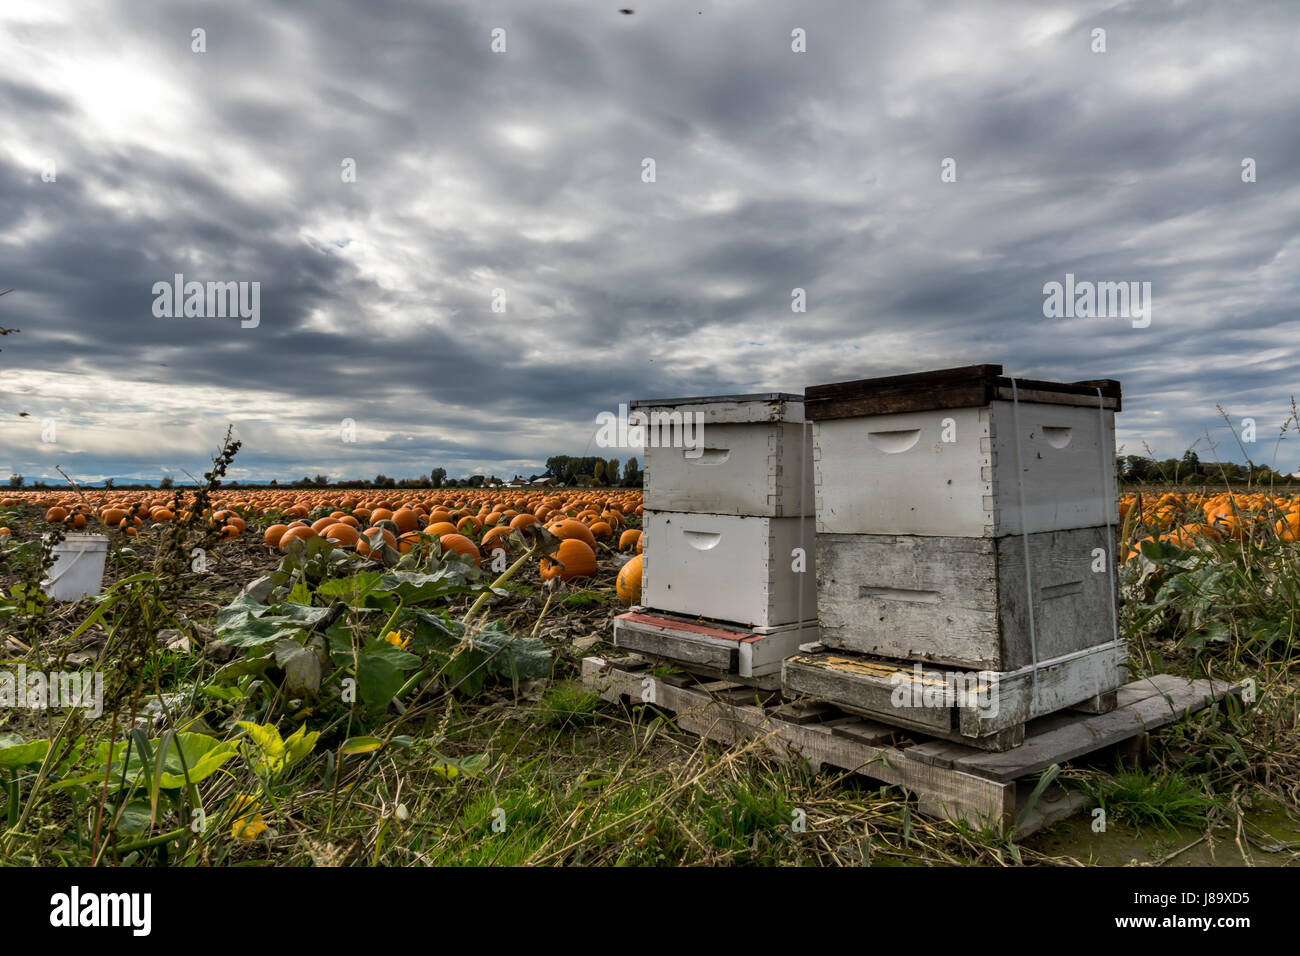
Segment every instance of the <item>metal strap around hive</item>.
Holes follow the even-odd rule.
[[[1038,683],[1038,674],[1039,666],[1036,639],[1035,607],[1033,594],[1029,536],[1024,493],[1024,474],[1017,380],[1011,376],[1014,418],[1018,493],[1021,524],[1029,615],[1029,625],[1032,672],[1033,711],[1029,716],[1036,716],[1039,704]]]
[[[1098,386],[1097,391],[1099,406],[1099,457],[1101,488],[1101,505],[1104,513],[1107,532],[1107,569],[1110,597],[1112,630],[1113,634],[1112,646],[1118,646],[1119,642],[1116,586],[1115,579],[1116,574],[1115,563],[1117,556],[1115,552],[1113,531],[1109,508],[1110,490],[1106,477],[1107,457],[1113,457],[1113,453],[1108,455],[1107,445],[1105,439],[1107,434],[1103,392]]]
[[[807,538],[805,533],[808,505],[806,498],[806,479],[808,464],[808,434],[809,423],[806,416],[801,424],[800,449],[801,468],[798,499],[799,503],[799,547],[805,550],[804,559],[804,574],[808,573],[808,555],[806,549]],[[797,628],[801,629],[804,623],[803,606],[804,589],[801,580],[797,587]],[[781,434],[784,439],[785,429],[781,428]],[[781,456],[783,461],[785,457],[783,452]]]

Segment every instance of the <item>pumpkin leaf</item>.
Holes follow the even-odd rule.
[[[114,829],[120,835],[133,835],[145,832],[151,827],[154,817],[154,813],[149,803],[141,800],[133,800],[124,805],[118,812]]]
[[[255,647],[270,644],[287,637],[298,637],[305,629],[303,625],[285,617],[273,616],[256,616],[249,612],[240,618],[234,619],[224,628],[219,627],[217,631],[218,637],[227,645],[237,647]]]
[[[42,762],[48,752],[50,745],[49,740],[42,739],[27,741],[19,734],[12,733],[0,735],[0,769],[13,769]]]
[[[284,671],[284,690],[292,696],[299,697],[316,693],[320,687],[322,672],[320,659],[314,651],[292,639],[283,639],[276,644],[275,653],[276,662]]]
[[[358,654],[356,678],[358,694],[367,705],[377,708],[387,706],[404,682],[403,673],[420,667],[420,658],[386,642],[377,642]]]
[[[552,668],[552,656],[549,647],[538,637],[512,635],[499,620],[494,622],[473,636],[473,644],[488,654],[486,665],[487,671],[509,678],[514,681],[539,679],[550,676]]]
[[[375,591],[395,593],[404,604],[415,604],[470,590],[465,583],[469,578],[463,569],[446,566],[431,574],[413,571],[393,571],[384,575],[374,587]]]
[[[320,585],[317,589],[317,595],[326,599],[339,599],[353,607],[359,606],[369,594],[373,593],[383,574],[377,571],[361,571],[347,577],[331,578]]]

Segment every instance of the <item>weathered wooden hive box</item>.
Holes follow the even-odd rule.
[[[651,627],[644,614],[665,614],[696,623],[671,634],[673,646],[716,647],[712,669],[721,672],[756,667],[775,676],[785,655],[815,636],[816,604],[815,533],[811,431],[804,421],[802,396],[783,393],[633,401],[629,423],[644,428],[644,541],[642,601],[646,609],[616,620],[615,644],[643,652],[665,647],[667,622]],[[700,620],[721,624],[721,628],[698,628]],[[727,627],[735,629],[735,641],[722,636]]]
[[[1114,526],[1118,520],[1113,417],[1120,408],[1120,385],[1112,380],[1064,383],[1009,379],[995,364],[813,387],[807,391],[805,410],[813,425],[821,643],[832,648],[1004,673],[1116,640]]]

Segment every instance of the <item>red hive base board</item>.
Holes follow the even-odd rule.
[[[672,661],[697,672],[750,679],[764,678],[775,686],[779,679],[781,661],[798,651],[798,645],[817,640],[816,621],[772,629],[761,632],[744,625],[685,618],[649,609],[637,609],[616,617],[614,627],[615,647]]]

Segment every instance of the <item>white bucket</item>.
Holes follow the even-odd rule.
[[[97,534],[68,534],[63,541],[55,545],[53,551],[55,561],[49,570],[49,577],[42,581],[42,588],[49,597],[55,600],[68,601],[100,594],[108,546],[107,536]]]

